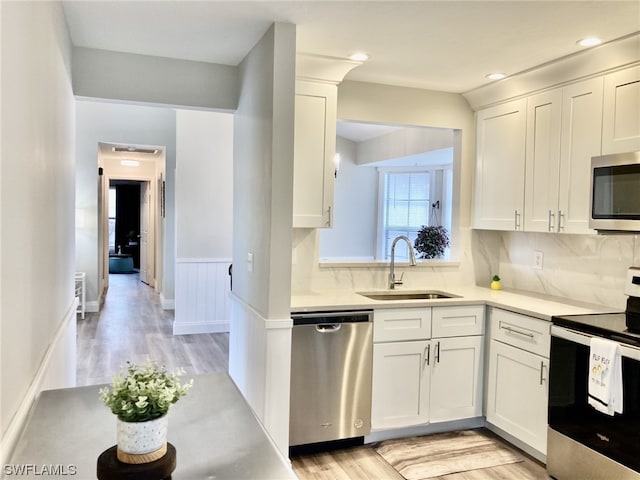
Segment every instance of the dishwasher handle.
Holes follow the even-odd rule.
[[[338,332],[341,328],[342,324],[339,323],[335,324],[328,324],[324,323],[326,324],[316,324],[315,327],[316,331],[323,334],[332,333]]]

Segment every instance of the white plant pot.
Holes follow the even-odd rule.
[[[163,455],[166,450],[166,444],[168,420],[168,415],[166,414],[161,417],[147,422],[127,422],[117,419],[117,440],[118,458],[122,461],[128,463],[145,463],[150,458],[155,458]]]

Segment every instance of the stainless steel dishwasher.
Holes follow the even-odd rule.
[[[292,446],[361,437],[370,433],[371,423],[372,341],[372,311],[354,311],[350,312],[318,312],[292,315],[293,323],[291,364],[290,441]]]

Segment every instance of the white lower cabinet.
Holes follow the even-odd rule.
[[[432,340],[431,348],[433,351],[431,365],[430,405],[429,420],[433,422],[448,421],[482,416],[483,354],[483,336],[477,336],[462,337],[444,338]]]
[[[373,344],[372,412],[372,429],[383,429],[403,427],[427,423],[429,419],[428,415],[429,403],[429,380],[430,370],[427,364],[429,341],[414,341],[383,343]]]
[[[493,339],[490,343],[486,415],[487,422],[495,426],[544,455],[546,454],[547,429],[548,379],[549,358]],[[546,350],[544,342],[535,344],[538,326],[549,322],[499,310],[493,309],[491,316],[493,338],[504,329],[504,334],[522,338],[522,347],[526,342],[531,344],[531,349]],[[533,326],[524,324],[518,325],[517,320],[518,316],[526,321],[533,322]]]
[[[372,430],[378,430],[413,426],[482,416],[484,306],[461,306],[457,307],[445,307],[375,310],[374,315],[373,379],[372,389]],[[443,335],[446,331],[447,337],[429,339],[432,326],[434,334]]]

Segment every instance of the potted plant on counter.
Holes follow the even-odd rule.
[[[441,226],[423,226],[418,232],[417,237],[414,243],[414,247],[422,259],[429,259],[438,258],[443,256],[446,248],[450,245],[448,233],[445,227]]]
[[[167,414],[170,406],[176,403],[193,386],[193,380],[182,384],[179,377],[183,374],[182,370],[169,374],[164,367],[150,361],[140,367],[128,361],[119,374],[114,375],[111,388],[105,387],[100,390],[100,397],[105,404],[117,417],[117,458],[122,462],[132,464],[148,463],[163,457],[167,450],[166,436],[168,419]]]

